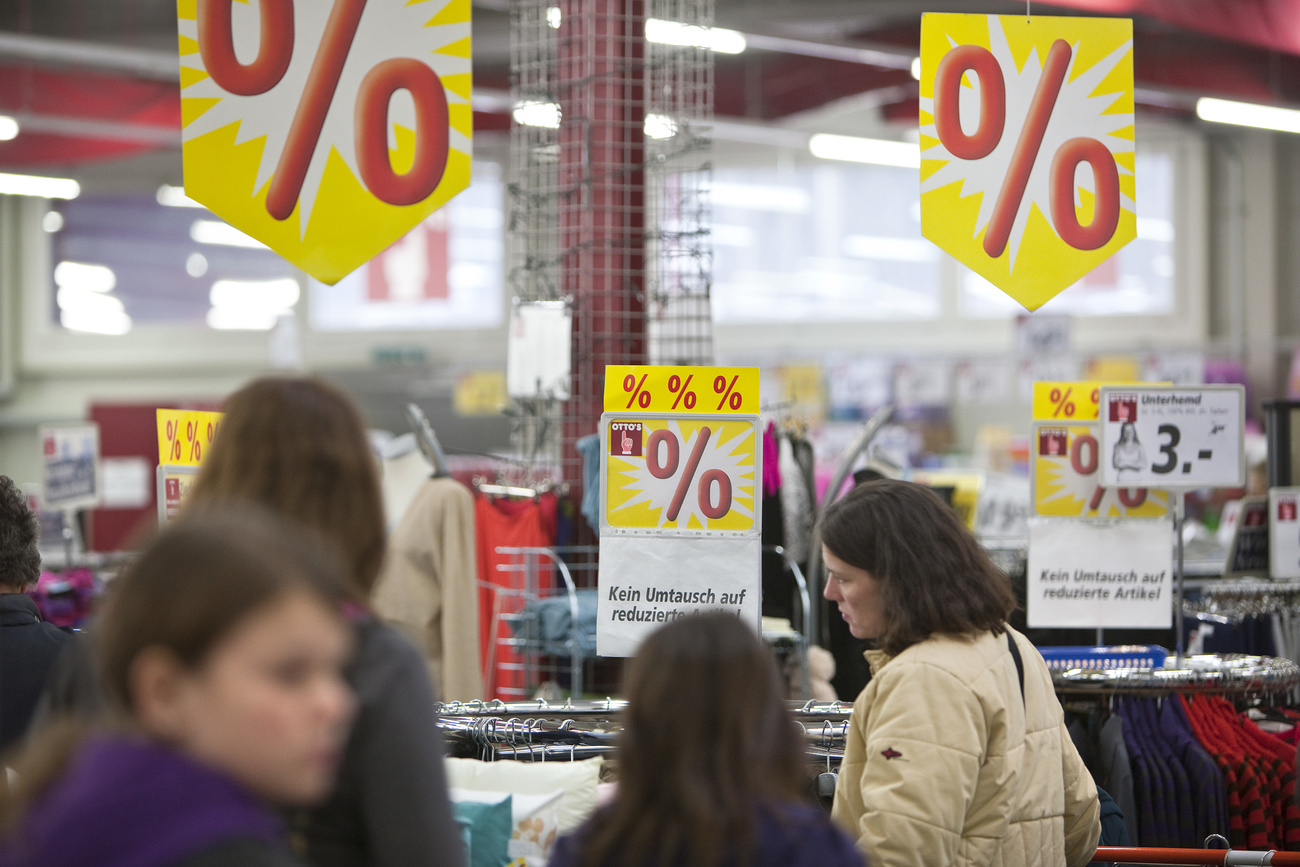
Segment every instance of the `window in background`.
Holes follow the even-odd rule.
[[[163,187],[154,195],[108,196],[85,195],[59,204],[46,215],[41,225],[50,234],[55,288],[51,310],[53,321],[72,331],[123,335],[137,325],[188,325],[217,328],[270,328],[279,314],[292,308],[298,293],[295,269],[278,255],[185,197],[179,188]]]
[[[1159,152],[1143,152],[1140,147],[1135,158],[1137,207],[1137,238],[1080,280],[1040,308],[1041,312],[1090,316],[1142,315],[1166,315],[1174,312],[1174,169],[1172,155]],[[961,315],[970,318],[1007,318],[1023,313],[1024,308],[984,278],[961,266]]]
[[[856,320],[910,320],[939,318],[941,311],[941,252],[920,233],[918,180],[916,170],[868,165],[832,164],[787,169],[716,169],[712,191],[714,260],[712,298],[714,321],[721,323],[808,322]]]
[[[501,324],[503,312],[504,211],[499,167],[490,163],[474,163],[472,185],[384,252],[333,286],[310,280],[310,324],[315,330],[334,331],[491,328]]]

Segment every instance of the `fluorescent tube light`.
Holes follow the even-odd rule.
[[[115,272],[107,266],[69,261],[60,261],[54,270],[54,281],[60,287],[98,293],[104,293],[112,291],[116,284]]]
[[[268,249],[266,245],[232,226],[223,222],[211,220],[196,220],[191,226],[190,235],[193,240],[199,243],[261,249]]]
[[[1300,134],[1300,110],[1289,109],[1206,97],[1198,99],[1196,109],[1198,117],[1203,120]]]
[[[156,199],[158,203],[165,206],[174,207],[204,208],[205,206],[187,196],[183,187],[162,184],[156,192]]]
[[[654,139],[667,139],[677,135],[678,127],[674,119],[662,114],[650,113],[645,116],[644,127],[644,134],[648,137]]]
[[[549,6],[546,11],[547,25],[553,29],[559,29],[562,22],[562,12],[559,6]]]
[[[515,122],[520,125],[552,129],[558,129],[562,118],[561,106],[557,103],[528,101],[517,104],[512,112]]]
[[[132,327],[132,320],[125,312],[109,313],[100,313],[76,309],[60,311],[60,324],[68,330],[89,333],[118,336],[128,333]]]
[[[20,129],[18,122],[13,118],[8,116],[0,115],[0,141],[6,141],[14,139],[19,133]]]
[[[746,48],[746,40],[744,35],[737,31],[713,27],[704,27],[660,19],[647,19],[645,27],[645,34],[647,41],[662,44],[695,47],[712,50],[719,53],[734,54],[742,53]]]
[[[818,158],[919,169],[921,162],[919,144],[828,134],[817,134],[810,137],[809,148],[811,153]]]
[[[210,291],[210,301],[213,307],[234,308],[253,310],[287,311],[299,301],[300,289],[297,280],[288,277],[276,280],[259,281],[219,280],[214,283]]]
[[[80,194],[80,185],[73,179],[45,177],[30,175],[0,173],[0,194],[29,196],[47,198],[74,199]]]

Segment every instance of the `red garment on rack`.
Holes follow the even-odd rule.
[[[1189,718],[1198,737],[1206,748],[1217,760],[1222,756],[1235,770],[1241,820],[1244,832],[1244,842],[1232,841],[1234,846],[1244,845],[1250,848],[1266,849],[1274,846],[1272,800],[1269,793],[1269,773],[1248,749],[1234,707],[1222,698],[1201,696],[1185,702]],[[1231,793],[1233,785],[1229,780],[1229,810],[1232,815]],[[1233,818],[1233,837],[1237,835],[1237,819]]]
[[[484,697],[488,699],[521,700],[526,687],[522,659],[509,642],[513,635],[508,621],[503,620],[501,615],[515,613],[523,604],[520,596],[497,591],[494,587],[517,589],[522,577],[519,573],[500,569],[516,559],[497,553],[497,547],[548,547],[554,543],[557,497],[549,492],[530,500],[494,499],[476,492],[475,509],[479,579],[480,659],[483,666]],[[544,590],[550,589],[549,573],[542,576]]]
[[[1229,836],[1232,847],[1242,847],[1246,845],[1247,835],[1245,814],[1238,776],[1239,772],[1238,765],[1230,759],[1216,733],[1203,719],[1203,704],[1175,694],[1170,699],[1181,702],[1186,715],[1196,737],[1219,766],[1224,775],[1229,819]]]

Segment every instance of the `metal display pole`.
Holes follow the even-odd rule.
[[[1176,654],[1176,664],[1181,667],[1184,659],[1186,638],[1184,628],[1183,604],[1185,591],[1184,578],[1184,551],[1183,530],[1185,518],[1185,492],[1180,489],[1173,492],[1175,509],[1174,518],[1176,553],[1175,573],[1176,579],[1175,604]]]

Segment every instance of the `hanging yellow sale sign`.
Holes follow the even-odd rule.
[[[157,409],[156,415],[160,465],[183,466],[200,466],[216,436],[223,414],[218,412],[166,409]]]
[[[421,0],[367,4],[366,0],[178,0],[185,189],[188,196],[316,278],[332,284],[385,249],[469,184],[472,141],[470,0]]]
[[[1131,19],[925,13],[921,23],[921,221],[924,236],[1033,311],[1136,238],[1134,88]]]

